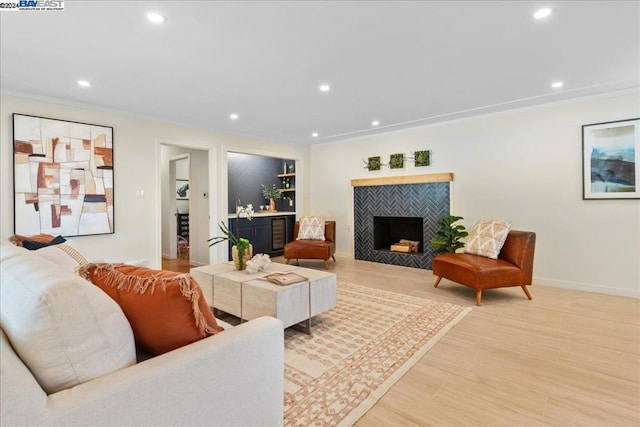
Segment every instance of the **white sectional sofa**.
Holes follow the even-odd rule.
[[[107,309],[114,313],[112,301],[90,283],[31,251],[3,244],[0,262],[0,398],[0,426],[68,425],[87,426],[278,426],[283,422],[283,374],[284,358],[283,325],[279,320],[267,317],[256,319],[186,346],[138,363],[130,349],[132,333],[117,315],[104,315]],[[92,306],[91,314],[66,308],[56,313],[56,304],[65,305],[71,300],[75,306]],[[51,354],[60,343],[64,350],[56,356]],[[60,386],[59,380],[72,382],[70,387]],[[37,346],[43,343],[51,346],[51,352]]]

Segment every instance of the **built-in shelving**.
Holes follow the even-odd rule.
[[[281,205],[283,209],[289,209],[295,206],[296,188],[296,174],[291,164],[283,163],[283,173],[281,173],[276,175],[280,182],[280,190],[282,197]]]

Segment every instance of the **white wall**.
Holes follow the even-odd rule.
[[[214,166],[210,172],[210,191],[217,196],[210,198],[211,210],[211,224],[215,224],[227,215],[226,152],[230,151],[269,155],[298,160],[298,170],[304,184],[308,170],[308,148],[237,136],[228,135],[130,116],[115,112],[98,110],[1,94],[0,99],[0,237],[3,241],[13,234],[12,113],[17,113],[110,126],[114,127],[115,223],[115,234],[72,238],[74,243],[90,260],[120,261],[126,260],[149,259],[154,267],[161,267],[160,143],[183,146],[203,150],[210,150],[210,159]],[[210,263],[225,258],[226,247],[216,245],[221,248],[210,251]],[[138,198],[136,190],[144,190],[144,198]],[[301,194],[308,194],[308,190],[302,187]]]
[[[311,147],[311,211],[329,216],[337,221],[337,252],[353,255],[353,191],[349,181],[355,178],[447,172],[453,172],[452,213],[465,217],[463,222],[469,229],[478,219],[505,219],[513,221],[513,228],[536,231],[537,237],[534,277],[535,283],[619,295],[640,297],[640,200],[582,200],[582,156],[581,125],[640,117],[640,95],[634,91],[541,106],[341,141]],[[432,150],[432,166],[415,168],[411,162],[405,169],[370,172],[363,168],[362,159],[380,154],[387,163],[391,153],[406,153],[425,149]]]
[[[422,173],[453,172],[453,212],[464,217],[468,228],[480,218],[501,218],[513,220],[515,228],[537,231],[535,274],[536,283],[640,297],[640,200],[583,201],[581,194],[581,125],[586,124],[640,117],[640,97],[637,91],[519,110],[349,140],[305,148],[206,131],[114,113],[4,95],[0,95],[0,238],[7,239],[13,232],[12,169],[12,112],[112,126],[114,130],[115,194],[115,234],[74,238],[74,242],[89,258],[112,261],[148,258],[156,268],[161,265],[160,178],[160,142],[210,151],[210,160],[214,166],[210,173],[211,227],[227,215],[226,152],[231,151],[296,159],[297,208],[298,214],[325,214],[337,221],[338,233],[337,250],[344,254],[353,254],[353,192],[349,181],[354,178]],[[432,149],[432,166],[420,168],[410,166],[398,171],[369,172],[363,168],[362,158],[381,154],[387,162],[390,153]],[[210,252],[210,262],[225,258],[225,244]],[[145,191],[143,199],[135,196],[138,189]]]

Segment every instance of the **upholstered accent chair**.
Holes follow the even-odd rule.
[[[335,255],[336,221],[325,221],[324,240],[298,240],[298,236],[300,231],[300,223],[298,220],[294,226],[293,240],[285,245],[284,250],[284,257],[287,264],[293,259],[319,259],[324,261],[325,266],[328,270],[328,260],[332,258],[335,263]]]
[[[502,287],[520,286],[530,301],[532,298],[527,286],[532,285],[534,253],[536,236],[533,232],[510,230],[497,259],[466,253],[449,253],[436,256],[433,260],[433,273],[437,278],[433,287],[437,288],[442,278],[448,279],[476,290],[476,302],[479,307],[481,303],[483,290]]]

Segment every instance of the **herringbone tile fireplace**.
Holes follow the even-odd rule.
[[[438,219],[449,214],[450,210],[450,182],[433,182],[426,183],[361,186],[354,187],[354,227],[355,259],[418,268],[431,269],[432,261],[434,254],[429,242],[436,234]],[[384,217],[418,217],[423,219],[423,231],[421,252],[415,253],[406,253],[392,252],[387,249],[374,249],[374,220],[375,216]]]

